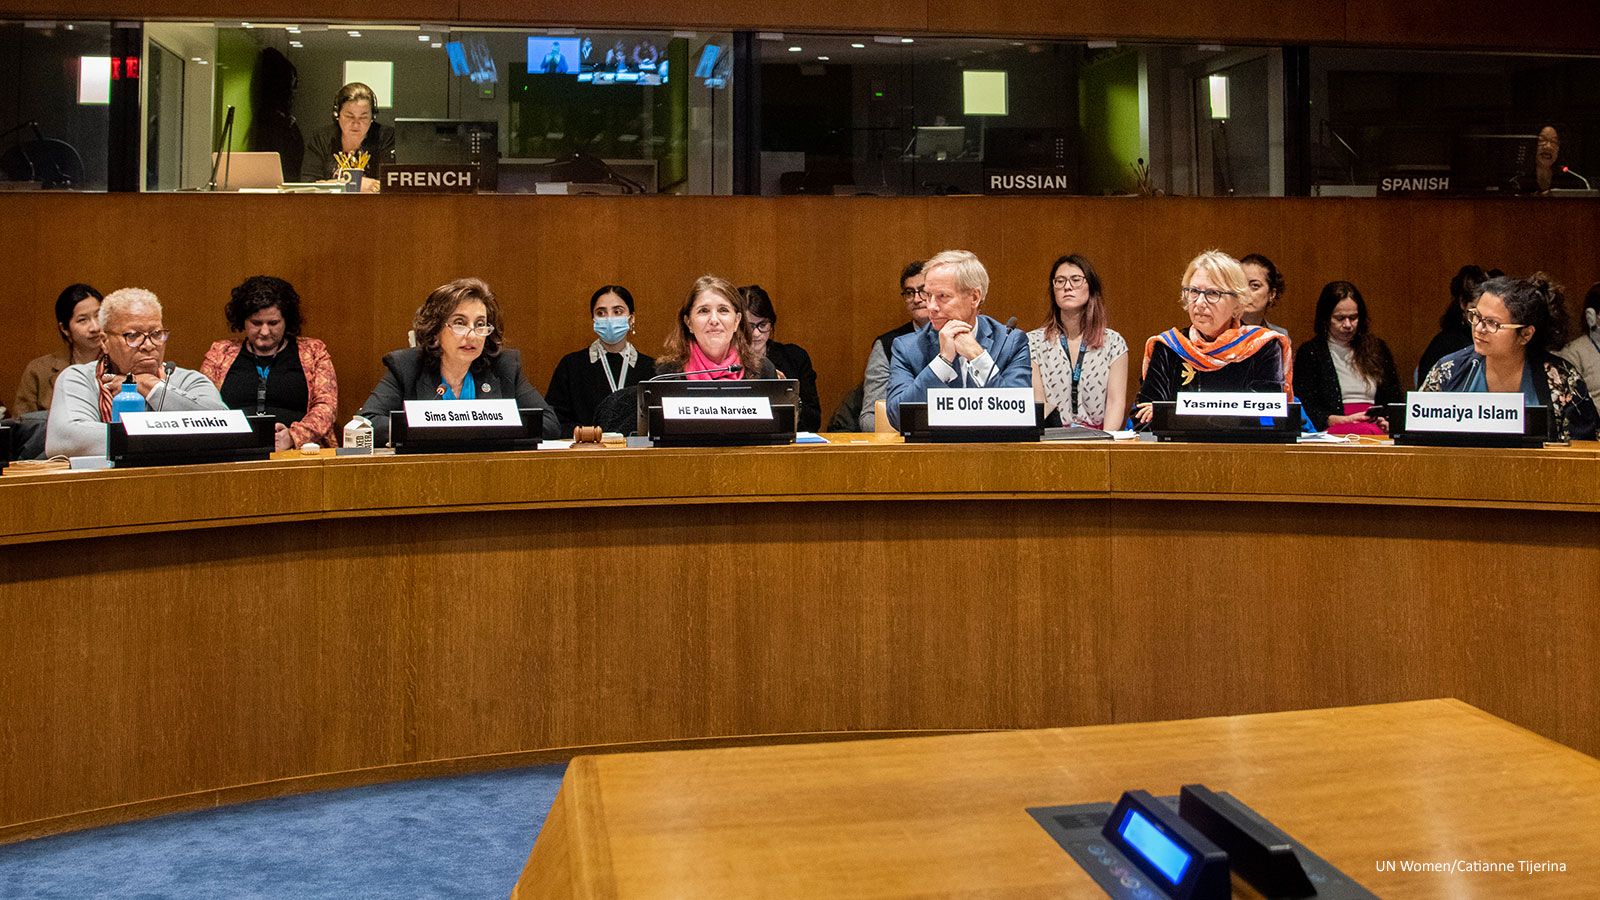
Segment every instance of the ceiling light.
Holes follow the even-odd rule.
[[[439,42],[434,42],[430,45],[432,49],[438,49],[442,48],[443,44]]]
[[[788,49],[789,52],[802,52],[803,48],[800,46],[790,46]]]
[[[249,22],[242,22],[241,24],[243,28],[247,29],[251,29],[255,26]]]
[[[362,36],[361,32],[358,30],[350,30],[346,33],[353,38],[358,38]]]
[[[899,43],[906,44],[910,44],[914,43],[914,39],[910,38],[901,38]]]
[[[431,36],[426,34],[418,34],[418,42],[431,42]]]
[[[852,43],[850,46],[855,49],[864,49],[866,44],[861,43]]]
[[[290,41],[290,47],[298,49],[303,49],[304,46],[302,42],[298,41]]]
[[[818,61],[827,61],[831,58],[825,55],[816,57]]]

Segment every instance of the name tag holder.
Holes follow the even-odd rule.
[[[656,446],[742,446],[790,444],[794,441],[797,432],[798,382],[793,379],[752,379],[700,381],[670,380],[642,383],[639,395],[639,415],[650,440]]]
[[[1550,433],[1549,407],[1541,405],[1525,405],[1521,393],[1408,392],[1406,402],[1374,408],[1372,412],[1387,418],[1396,445],[1503,448],[1538,448],[1554,438]]]
[[[124,413],[124,421],[107,425],[107,456],[114,467],[123,468],[260,460],[268,459],[275,448],[275,418],[269,415],[248,416],[241,410]]]
[[[406,401],[404,410],[392,411],[390,421],[391,442],[396,454],[481,452],[505,452],[538,449],[542,437],[544,409],[540,408],[516,408],[514,400],[466,401],[434,401]],[[498,414],[500,421],[492,420]]]

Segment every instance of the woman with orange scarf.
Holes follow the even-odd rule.
[[[1189,329],[1172,328],[1146,340],[1141,385],[1132,416],[1140,426],[1150,421],[1153,402],[1174,400],[1178,392],[1263,392],[1282,391],[1293,398],[1291,344],[1287,337],[1262,326],[1244,325],[1240,322],[1240,301],[1248,289],[1248,280],[1238,261],[1220,251],[1207,251],[1190,262],[1183,277],[1180,299],[1191,320]]]

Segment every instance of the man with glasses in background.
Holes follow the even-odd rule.
[[[869,353],[863,381],[861,409],[859,419],[860,431],[873,433],[876,424],[875,409],[876,401],[885,399],[890,375],[889,361],[892,343],[897,339],[927,325],[931,316],[926,301],[924,262],[914,260],[903,268],[900,280],[900,293],[909,321],[876,337]]]
[[[46,453],[49,457],[102,456],[106,453],[107,425],[112,419],[112,401],[126,383],[133,385],[149,410],[170,411],[219,410],[226,408],[214,384],[202,374],[165,363],[165,349],[170,333],[163,326],[161,305],[153,292],[139,288],[124,288],[105,296],[99,311],[102,351],[98,360],[67,367],[58,377],[47,426]]]

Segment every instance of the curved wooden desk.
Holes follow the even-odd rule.
[[[546,761],[594,748],[1127,722],[1453,696],[1591,754],[1600,752],[1599,450],[1459,451],[1393,448],[1070,445],[932,446],[836,445],[732,450],[575,451],[460,457],[337,459],[0,478],[0,806],[0,840],[310,788]]]

